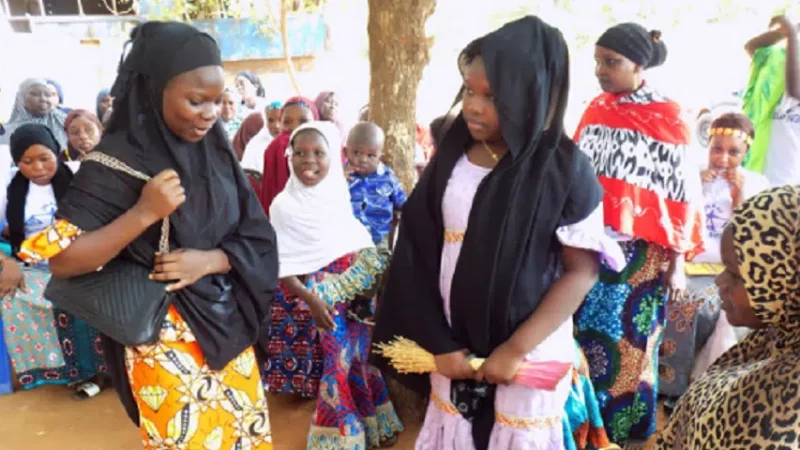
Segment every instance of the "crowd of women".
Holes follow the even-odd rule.
[[[96,111],[70,110],[56,81],[32,78],[21,84],[13,111],[0,136],[0,163],[11,167],[1,208],[6,249],[0,263],[3,338],[0,342],[0,391],[57,384],[70,386],[76,399],[92,397],[110,380],[147,448],[272,448],[266,392],[317,399],[307,444],[309,449],[368,449],[392,446],[404,429],[389,397],[388,377],[430,398],[416,449],[605,449],[642,445],[656,434],[660,396],[672,417],[658,439],[657,449],[793,448],[798,442],[797,392],[800,237],[800,187],[800,134],[800,79],[797,27],[783,16],[773,19],[770,31],[746,44],[754,62],[742,109],[717,115],[702,138],[706,157],[698,158],[680,107],[643,79],[647,70],[667,63],[667,48],[660,33],[630,22],[612,26],[596,41],[595,75],[603,92],[590,102],[571,139],[563,123],[570,88],[568,48],[560,31],[534,16],[516,20],[470,43],[457,57],[463,85],[455,105],[430,125],[430,136],[418,126],[418,182],[409,196],[381,158],[385,135],[364,110],[357,125],[347,127],[333,92],[269,103],[261,80],[249,71],[237,74],[234,88],[226,88],[219,48],[212,38],[186,24],[150,22],[136,28],[112,89],[99,92]],[[69,303],[49,297],[51,279],[76,295],[119,304],[162,304],[152,336],[125,341],[97,315],[78,315]],[[385,357],[371,354],[372,343],[389,344],[399,337],[412,341],[433,357],[434,373],[406,373]],[[533,388],[519,380],[526,367],[558,374],[552,387]],[[131,266],[146,267],[148,276],[132,277]],[[105,277],[100,289],[85,281]]]

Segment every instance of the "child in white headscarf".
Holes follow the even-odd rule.
[[[303,382],[319,390],[317,407],[308,439],[308,449],[327,448],[370,449],[393,444],[402,427],[389,398],[385,382],[377,369],[368,365],[374,292],[388,263],[388,250],[375,248],[368,230],[354,216],[339,150],[341,138],[335,124],[327,122],[311,122],[300,126],[292,133],[288,149],[291,175],[285,189],[277,196],[269,211],[277,234],[282,288],[273,300],[269,379],[282,378],[292,384],[298,383],[299,368],[309,364],[321,372],[318,384],[312,374]],[[322,364],[317,364],[313,347],[317,339],[321,340]],[[319,338],[317,331],[310,327],[309,315],[322,332]]]

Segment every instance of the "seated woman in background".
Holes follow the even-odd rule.
[[[107,111],[111,109],[113,103],[113,99],[110,94],[110,89],[102,89],[98,94],[96,98],[96,116],[102,121]]]
[[[103,127],[98,117],[89,111],[82,109],[77,109],[70,112],[67,117],[65,123],[65,127],[68,137],[68,147],[63,153],[63,157],[69,161],[76,161],[81,159],[95,148],[99,144],[103,131]]]
[[[67,136],[64,128],[66,113],[55,107],[56,97],[53,97],[46,81],[38,78],[29,78],[22,82],[18,90],[12,112],[8,122],[4,125],[5,133],[0,136],[0,145],[8,145],[10,137],[18,127],[30,123],[42,124],[47,126],[54,135],[59,145],[59,152],[67,147]]]
[[[265,89],[261,80],[257,75],[250,71],[242,71],[237,74],[235,81],[235,85],[241,99],[241,106],[244,116],[254,113],[259,113],[264,103]]]
[[[660,450],[796,448],[800,431],[800,415],[796,413],[799,396],[797,387],[800,376],[800,246],[800,186],[784,186],[765,191],[744,202],[734,210],[733,216],[721,236],[721,254],[724,270],[716,279],[723,308],[731,325],[754,329],[747,337],[723,355],[693,383],[681,398],[673,415],[658,440],[656,449]]]
[[[240,102],[232,89],[226,88],[221,98],[220,117],[228,139],[233,140],[240,127],[242,121],[242,117],[240,114]]]
[[[72,109],[64,106],[64,93],[61,84],[56,81],[51,79],[47,79],[46,82],[51,94],[53,107],[58,109],[67,114],[72,111]]]
[[[75,384],[75,397],[82,400],[100,392],[100,377],[97,384],[87,381],[107,371],[99,335],[84,322],[52,304],[42,295],[51,275],[46,261],[32,265],[20,266],[23,274],[24,288],[3,300],[2,309],[5,339],[11,351],[13,365],[23,390],[47,384]],[[29,123],[18,128],[11,137],[11,154],[19,169],[10,181],[7,190],[7,203],[0,206],[0,210],[7,221],[6,233],[11,243],[14,254],[19,253],[24,240],[41,232],[54,223],[57,202],[65,193],[73,177],[73,170],[58,159],[59,146],[48,126]]]
[[[706,232],[705,239],[705,252],[697,256],[693,263],[686,263],[688,296],[670,300],[667,305],[667,324],[659,358],[660,394],[677,398],[686,391],[691,380],[693,369],[696,376],[706,370],[710,364],[735,343],[738,339],[725,314],[721,314],[719,292],[713,279],[724,271],[720,251],[720,239],[723,229],[728,225],[736,205],[770,187],[766,177],[741,167],[742,161],[745,157],[754,138],[754,126],[748,117],[739,113],[726,113],[714,120],[709,128],[708,163],[701,173],[704,202]],[[675,401],[668,401],[667,406],[673,405]]]

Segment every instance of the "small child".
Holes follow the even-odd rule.
[[[351,130],[346,141],[346,154],[348,161],[346,170],[353,209],[356,218],[368,228],[375,244],[381,243],[390,233],[406,200],[406,195],[399,181],[391,169],[381,162],[382,152],[385,137],[382,129],[373,122],[359,122]]]
[[[299,372],[315,367],[313,360],[300,363],[295,356],[306,354],[309,346],[301,344],[297,326],[285,319],[300,309],[308,310],[317,328],[307,338],[321,340],[322,366],[318,386],[317,406],[308,438],[307,450],[330,448],[367,450],[391,446],[403,428],[391,403],[385,381],[379,371],[368,364],[370,349],[370,328],[354,307],[370,303],[379,280],[389,261],[388,250],[372,244],[370,235],[352,214],[340,154],[341,138],[337,127],[331,122],[315,121],[299,126],[289,138],[291,176],[285,188],[272,203],[270,215],[275,227],[279,251],[281,288],[276,294],[276,303],[289,306],[285,310],[273,308],[273,325],[270,346],[273,375],[278,376],[288,368],[296,372],[286,383],[296,383],[302,376]]]

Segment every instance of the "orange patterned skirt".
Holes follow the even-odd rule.
[[[126,347],[126,366],[132,390],[140,411],[140,428],[145,450],[190,449],[231,449],[272,450],[272,445],[267,404],[254,351],[250,347],[220,371],[214,371],[209,368],[199,346],[187,325],[173,307],[169,312],[161,332],[161,338],[157,344]]]

